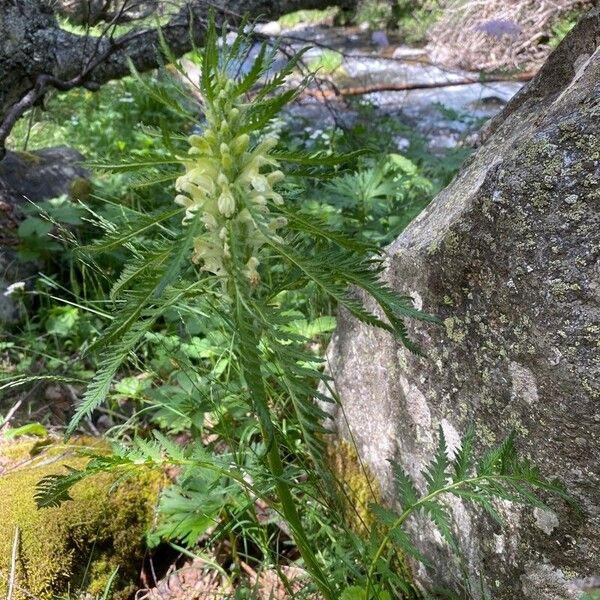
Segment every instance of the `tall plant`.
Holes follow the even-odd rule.
[[[430,318],[414,309],[409,298],[400,297],[378,280],[382,262],[374,247],[330,231],[319,220],[303,214],[294,203],[286,201],[287,184],[294,175],[324,171],[353,157],[348,155],[335,158],[286,153],[278,149],[278,137],[264,132],[272,120],[298,93],[298,88],[283,89],[300,56],[296,56],[274,75],[269,75],[276,53],[264,43],[247,72],[237,77],[248,51],[248,39],[241,32],[231,46],[219,40],[214,26],[210,25],[201,58],[202,72],[197,89],[203,100],[205,122],[201,133],[190,136],[187,154],[174,151],[173,159],[185,172],[175,180],[175,207],[125,223],[125,230],[104,222],[109,234],[84,252],[90,253],[125,248],[132,256],[111,289],[116,315],[94,346],[102,350],[101,364],[66,432],[71,436],[78,424],[105,400],[116,373],[168,310],[180,304],[208,303],[232,333],[231,361],[235,364],[249,406],[256,419],[281,512],[286,519],[306,565],[325,598],[336,599],[336,593],[315,556],[300,519],[283,463],[273,391],[282,389],[291,402],[307,444],[317,462],[322,455],[323,413],[314,399],[331,400],[315,390],[317,382],[327,380],[320,368],[321,359],[306,351],[306,339],[286,328],[291,319],[278,301],[287,291],[310,287],[330,297],[362,321],[395,333],[412,349],[402,318]],[[356,296],[355,288],[363,289],[377,304],[382,315],[369,311]],[[253,87],[263,79],[259,92]]]

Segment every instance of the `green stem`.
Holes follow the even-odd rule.
[[[277,494],[281,507],[281,512],[291,528],[293,536],[308,571],[318,586],[325,600],[336,600],[336,595],[330,586],[324,573],[315,555],[312,550],[300,519],[290,487],[284,476],[284,469],[276,438],[276,432],[271,419],[268,402],[268,398],[261,372],[259,350],[260,332],[250,310],[244,304],[238,290],[236,290],[236,317],[240,340],[240,363],[259,423],[261,434],[267,449],[266,456],[269,468],[275,480]]]
[[[388,529],[373,558],[367,575],[366,596],[368,599],[368,593],[371,587],[374,573],[377,563],[383,552],[389,543],[391,538],[392,532],[399,527],[401,527],[412,513],[424,504],[440,495],[447,493],[455,489],[465,486],[474,485],[485,482],[491,479],[515,481],[519,478],[508,476],[478,476],[458,481],[431,493],[421,498],[414,504],[405,509],[392,525]]]

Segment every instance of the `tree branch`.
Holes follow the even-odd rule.
[[[0,159],[4,156],[6,139],[17,121],[27,110],[40,103],[51,87],[63,92],[81,86],[94,90],[111,80],[121,78],[130,73],[129,59],[139,72],[159,67],[162,61],[159,32],[156,28],[134,29],[119,38],[113,38],[114,25],[123,15],[118,13],[99,36],[79,35],[61,29],[44,0],[0,0],[0,6],[5,5],[4,14],[0,14],[0,30],[10,30],[15,33],[10,41],[0,42],[0,79],[4,82],[0,94]],[[218,17],[225,18],[235,24],[244,12],[254,17],[275,18],[285,13],[302,8],[322,8],[332,3],[325,0],[190,0],[184,2],[173,0],[180,8],[161,29],[165,42],[175,56],[181,56],[195,45],[202,45],[208,11],[213,9]],[[342,6],[352,4],[351,0],[340,0],[333,3]]]

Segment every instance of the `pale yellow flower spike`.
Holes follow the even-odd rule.
[[[284,173],[277,169],[279,163],[269,154],[279,141],[275,136],[268,136],[253,148],[250,148],[251,137],[246,133],[235,135],[243,116],[244,106],[230,106],[234,103],[229,97],[234,87],[231,81],[221,82],[222,88],[206,112],[207,126],[202,135],[194,134],[187,138],[190,146],[184,165],[187,172],[177,179],[175,188],[179,192],[174,201],[186,209],[182,224],[186,225],[198,217],[204,226],[205,231],[195,239],[192,261],[203,270],[225,278],[230,272],[231,255],[228,240],[230,227],[235,221],[244,227],[240,230],[245,232],[245,249],[247,260],[242,271],[254,288],[260,284],[258,252],[269,236],[278,241],[282,240],[275,232],[287,223],[282,217],[269,218],[269,202],[278,205],[283,203],[283,197],[272,188],[285,179]],[[260,226],[255,219],[260,219]]]

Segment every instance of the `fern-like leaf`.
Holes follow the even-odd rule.
[[[438,446],[433,460],[428,467],[423,473],[423,475],[428,485],[427,492],[430,495],[440,490],[445,487],[449,479],[448,468],[449,467],[448,452],[445,437],[442,427],[440,426],[438,432]]]
[[[399,505],[404,509],[410,508],[412,506],[416,505],[419,499],[419,494],[412,480],[399,463],[391,460],[391,465],[393,471]]]
[[[89,385],[68,426],[65,433],[66,439],[72,435],[82,419],[88,416],[104,401],[107,396],[116,373],[129,354],[141,340],[153,321],[137,321],[116,345],[105,352],[98,369],[94,377]]]
[[[463,480],[467,478],[471,470],[473,462],[473,447],[475,435],[474,427],[470,426],[464,436],[460,445],[455,454],[453,462],[453,480],[456,482]]]
[[[69,474],[54,474],[48,475],[43,478],[37,483],[34,498],[36,505],[38,509],[47,508],[58,507],[64,502],[72,499],[69,492],[72,487],[86,476],[85,471],[67,467]]]

